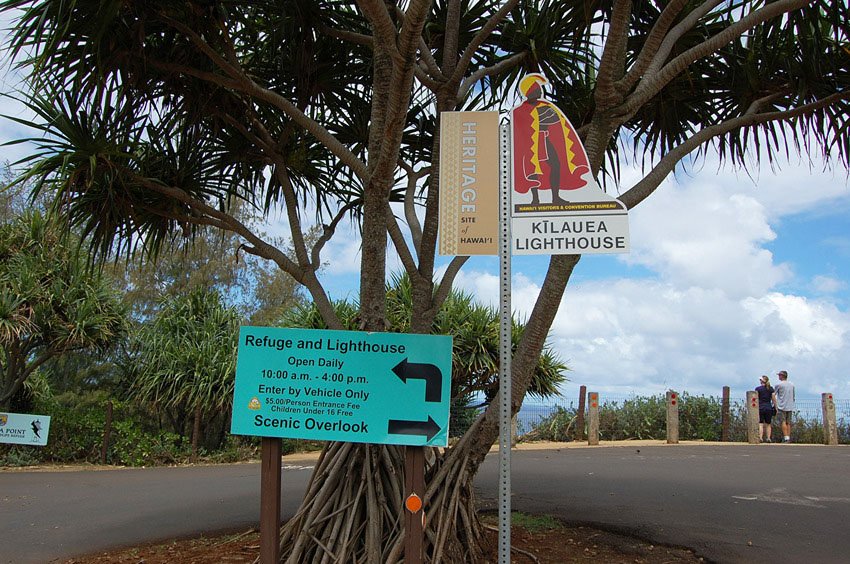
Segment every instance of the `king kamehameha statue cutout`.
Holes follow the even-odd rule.
[[[564,254],[623,253],[629,250],[627,209],[621,202],[603,192],[592,175],[585,150],[573,126],[556,105],[545,99],[543,88],[549,82],[542,74],[532,73],[524,77],[518,85],[524,101],[511,111],[512,135],[512,246],[514,254]]]

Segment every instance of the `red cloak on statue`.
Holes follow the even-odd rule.
[[[584,187],[587,182],[581,176],[589,171],[588,160],[584,149],[572,125],[554,104],[540,98],[527,100],[513,109],[512,118],[514,154],[514,190],[519,193],[527,193],[530,189],[555,190],[574,190]]]

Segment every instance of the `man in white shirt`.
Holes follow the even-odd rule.
[[[783,442],[789,443],[791,434],[791,422],[792,414],[795,408],[795,389],[793,384],[787,381],[788,377],[787,371],[783,370],[777,373],[779,381],[774,387],[774,401],[777,411],[777,416],[780,422],[783,435]]]

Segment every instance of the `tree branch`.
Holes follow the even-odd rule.
[[[232,216],[220,211],[204,202],[193,197],[180,188],[168,186],[140,176],[136,176],[137,181],[146,188],[174,199],[226,225],[228,230],[238,234],[256,248],[261,250],[262,256],[275,262],[281,268],[302,284],[303,270],[283,253],[257,236],[241,222]]]
[[[370,48],[374,48],[374,42],[371,36],[339,29],[322,26],[320,29],[321,32],[331,37],[356,44],[362,45]]]
[[[243,74],[241,68],[232,64],[212,48],[204,39],[188,26],[182,23],[165,16],[161,16],[164,23],[172,27],[176,30],[184,34],[192,43],[197,48],[213,62],[218,67],[234,78],[237,78]]]
[[[181,73],[216,85],[226,89],[242,91],[242,83],[240,80],[226,77],[209,71],[203,71],[192,67],[161,61],[157,61],[152,59],[145,62],[149,67],[168,72],[177,73]]]
[[[445,78],[423,37],[420,36],[419,41],[419,51],[421,59],[424,64],[426,69],[432,78],[436,80],[444,80]]]
[[[392,20],[385,4],[378,0],[357,0],[357,4],[368,20],[372,25],[376,47],[386,50],[388,49],[397,55],[396,32],[396,27]]]
[[[687,68],[690,64],[715,52],[750,29],[773,18],[803,7],[810,3],[810,0],[777,0],[743,17],[707,40],[676,57],[653,75],[642,80],[635,91],[618,110],[619,117],[626,119],[633,115],[677,76]]]
[[[478,32],[464,51],[454,71],[449,80],[449,84],[459,84],[466,72],[474,54],[496,27],[501,24],[513,8],[518,4],[519,0],[508,0],[494,15],[490,17],[483,27]]]
[[[404,238],[403,234],[399,228],[398,221],[393,213],[389,203],[387,205],[387,229],[394,246],[407,273],[413,278],[418,274],[416,262],[409,249]]]
[[[458,89],[457,99],[464,99],[471,88],[479,81],[486,77],[504,72],[516,66],[524,60],[528,53],[517,53],[489,67],[481,68],[465,78]]]
[[[653,56],[645,73],[647,75],[653,75],[659,70],[669,56],[678,40],[697,25],[700,19],[709,13],[715,8],[724,2],[724,0],[706,0],[695,8],[665,35],[662,39],[661,45]]]
[[[625,59],[631,11],[631,0],[615,0],[612,10],[611,20],[599,66],[599,72],[594,97],[597,107],[603,111],[616,104],[620,101],[618,93],[615,87],[615,81],[621,77],[625,67]]]
[[[653,169],[640,181],[619,198],[629,209],[636,206],[654,192],[660,184],[685,156],[703,144],[712,139],[735,130],[775,121],[784,121],[814,112],[841,100],[850,100],[850,92],[841,92],[796,108],[773,112],[757,113],[758,108],[772,100],[776,95],[771,95],[754,102],[745,114],[722,123],[702,129],[665,155]]]
[[[415,208],[415,195],[417,184],[419,179],[430,171],[430,167],[424,167],[418,171],[414,171],[413,167],[400,160],[399,165],[407,173],[407,187],[405,191],[404,210],[405,216],[417,254],[420,252],[422,239],[422,229]]]
[[[312,264],[317,270],[320,266],[320,254],[324,246],[332,237],[338,224],[349,211],[357,205],[357,202],[352,201],[344,205],[337,213],[328,225],[323,226],[323,232],[311,249]]]
[[[343,329],[342,324],[334,312],[333,307],[321,283],[317,278],[315,269],[307,265],[303,268],[294,262],[281,251],[253,233],[249,228],[235,218],[210,206],[203,202],[194,198],[180,188],[167,186],[143,177],[137,177],[137,181],[149,189],[175,199],[202,213],[212,217],[211,221],[219,221],[224,225],[222,228],[237,234],[247,241],[252,247],[245,247],[252,254],[271,260],[306,288],[310,293],[316,306],[319,310],[328,326],[333,329]],[[193,222],[201,223],[203,218],[195,218]]]
[[[285,113],[321,143],[347,166],[363,181],[368,180],[368,171],[366,165],[325,128],[307,116],[288,99],[273,91],[262,87],[245,76],[240,90],[250,94],[276,107]]]
[[[615,84],[615,88],[623,95],[630,91],[647,69],[650,63],[658,52],[670,27],[689,0],[672,0],[662,11],[649,33],[634,64],[624,77]]]
[[[444,38],[443,74],[450,77],[454,74],[458,61],[457,56],[459,48],[459,31],[461,16],[460,0],[449,0],[447,7],[446,26]]]
[[[437,313],[442,306],[452,289],[454,280],[464,264],[468,261],[469,256],[454,256],[450,262],[438,285],[431,308]]]
[[[414,68],[414,72],[417,79],[430,91],[435,92],[442,86],[438,81],[433,79],[424,66],[424,64],[420,62]]]
[[[233,66],[189,27],[166,17],[165,22],[187,36],[194,45],[224,72],[231,76],[231,81],[216,74],[180,65],[153,61],[154,64],[159,65],[168,70],[183,72],[191,76],[248,94],[271,104],[282,111],[312,135],[346,165],[361,179],[366,179],[366,166],[325,128],[307,116],[294,104],[286,98],[275,92],[261,86],[248,76],[241,67]],[[378,2],[370,1],[370,5]]]

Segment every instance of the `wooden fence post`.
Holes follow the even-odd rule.
[[[667,431],[667,444],[678,444],[679,440],[679,395],[673,391],[668,391],[666,394],[667,415],[666,413]]]
[[[577,416],[574,436],[576,441],[581,441],[584,437],[585,418],[586,398],[586,386],[582,385],[580,388]]]
[[[721,413],[721,441],[726,442],[730,441],[730,419],[731,421],[730,412],[730,386],[723,386],[722,390]]]
[[[594,392],[589,392],[588,397],[588,445],[599,445],[599,402],[598,393]]]
[[[838,436],[836,422],[836,415],[834,401],[832,393],[822,393],[822,400],[823,423],[824,437],[824,444],[834,446],[838,446]]]
[[[760,442],[759,431],[759,419],[758,396],[757,392],[753,391],[747,391],[746,395],[747,399],[747,432],[748,442],[751,444],[757,444]]]

